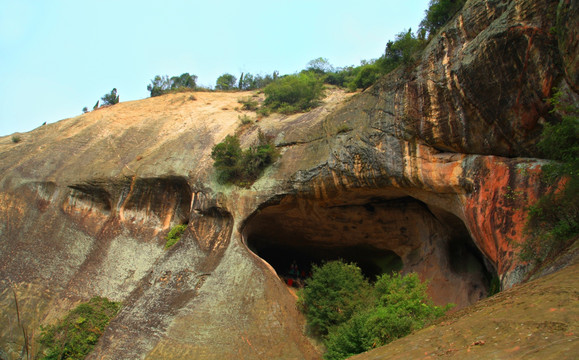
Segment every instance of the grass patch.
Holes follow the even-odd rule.
[[[112,302],[105,298],[101,297],[93,297],[89,302],[80,304],[74,309],[63,319],[56,324],[45,327],[42,327],[42,332],[39,341],[45,348],[41,359],[45,360],[68,359],[84,359],[92,350],[112,318],[114,318],[121,308],[121,303],[117,302]]]
[[[238,116],[238,118],[240,121],[242,125],[244,125],[251,124],[253,121],[253,119],[247,115],[245,113],[244,115]]]

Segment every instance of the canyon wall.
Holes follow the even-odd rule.
[[[89,358],[158,359],[207,358],[320,358],[319,347],[304,335],[304,320],[296,308],[294,296],[277,276],[285,271],[284,255],[316,260],[352,255],[372,269],[415,271],[430,282],[430,292],[437,303],[455,302],[462,308],[487,295],[492,276],[498,276],[505,289],[521,281],[529,267],[517,259],[517,246],[524,238],[525,207],[544,192],[539,177],[542,163],[535,146],[543,123],[557,120],[546,101],[555,86],[577,99],[577,4],[571,1],[468,1],[463,11],[439,32],[412,66],[397,69],[363,92],[352,95],[330,88],[322,105],[308,113],[288,116],[273,115],[241,128],[237,99],[252,93],[182,93],[123,103],[43,126],[25,135],[17,145],[5,136],[0,141],[0,358],[17,358],[23,350],[22,325],[37,336],[40,324],[51,324],[80,302],[99,295],[124,304]],[[256,143],[259,130],[273,138],[282,155],[249,189],[218,184],[212,166],[211,147],[236,132],[245,148]],[[175,224],[189,225],[180,242],[165,251],[164,237]],[[14,298],[18,298],[22,321],[17,322]],[[390,254],[373,260],[371,253]]]

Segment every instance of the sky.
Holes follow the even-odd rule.
[[[0,0],[0,136],[29,131],[41,125],[80,115],[84,106],[91,109],[102,96],[117,88],[121,102],[146,98],[150,95],[146,88],[156,74],[174,76],[187,72],[198,76],[198,85],[213,87],[217,78],[226,72],[239,77],[241,72],[266,75],[278,70],[281,75],[295,73],[307,67],[308,62],[319,57],[325,58],[335,67],[359,65],[361,60],[375,59],[382,55],[387,41],[408,28],[417,29],[430,0],[360,0],[356,1],[324,0],[261,0],[229,1],[165,0],[161,1],[139,0]]]

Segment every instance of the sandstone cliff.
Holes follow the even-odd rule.
[[[577,4],[571,1],[468,1],[463,11],[433,38],[414,67],[396,70],[360,95],[330,89],[323,105],[306,114],[287,116],[272,115],[247,128],[240,128],[237,99],[250,93],[182,93],[123,103],[42,127],[23,135],[23,141],[14,145],[8,137],[0,138],[0,325],[0,356],[17,358],[24,343],[15,318],[12,288],[16,289],[25,325],[37,334],[39,325],[53,322],[77,303],[99,294],[124,304],[90,358],[156,359],[259,358],[320,358],[319,350],[303,333],[303,320],[295,307],[295,299],[275,273],[283,273],[291,258],[306,262],[338,256],[361,262],[369,273],[395,268],[417,272],[431,283],[430,292],[437,303],[454,302],[464,308],[487,295],[491,278],[497,275],[506,289],[522,280],[528,266],[517,261],[515,244],[522,240],[526,206],[543,192],[538,178],[542,163],[534,149],[543,122],[554,120],[545,101],[554,85],[577,97]],[[255,143],[259,129],[274,139],[283,156],[249,189],[220,185],[215,180],[210,154],[212,146],[237,131],[244,147]],[[165,251],[163,238],[173,225],[187,223],[188,228],[179,244]]]

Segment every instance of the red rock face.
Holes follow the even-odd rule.
[[[527,211],[526,207],[536,201],[541,195],[543,189],[540,180],[540,166],[536,164],[513,161],[509,159],[489,157],[479,159],[475,181],[475,189],[467,198],[465,206],[466,221],[477,244],[488,259],[497,265],[497,272],[502,275],[508,275],[508,272],[513,270],[519,262],[516,257],[517,250],[516,246],[525,238],[524,229],[527,217]],[[521,279],[509,279],[504,282],[507,286]]]

